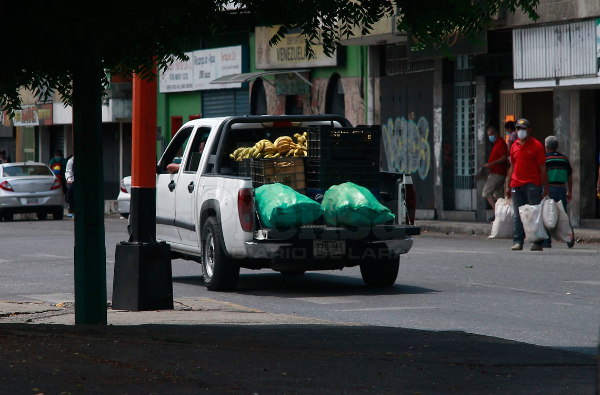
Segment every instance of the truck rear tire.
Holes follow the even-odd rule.
[[[400,258],[388,258],[386,259],[377,259],[365,261],[366,262],[360,264],[360,270],[363,280],[367,286],[376,287],[389,287],[394,285],[398,275]]]
[[[202,234],[202,267],[204,282],[207,288],[212,291],[230,291],[235,289],[239,278],[240,267],[229,257],[225,253],[224,243],[221,229],[214,217],[209,217],[205,223]]]

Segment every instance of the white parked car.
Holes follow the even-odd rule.
[[[120,192],[117,199],[119,212],[123,217],[128,218],[130,213],[131,184],[131,178],[132,177],[128,176],[123,178],[120,184]]]
[[[48,214],[52,214],[54,220],[62,220],[64,213],[64,196],[60,181],[46,164],[34,162],[0,164],[0,217],[5,221],[11,221],[16,213],[36,213],[39,220],[45,220]]]

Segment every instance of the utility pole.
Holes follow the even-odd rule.
[[[104,222],[103,165],[102,142],[102,127],[101,106],[102,88],[101,81],[103,73],[96,41],[92,34],[88,33],[78,48],[75,71],[73,77],[73,100],[74,152],[78,159],[74,163],[75,181],[75,249],[74,253],[75,295],[75,324],[107,324],[106,261]]]
[[[113,309],[136,311],[150,310],[173,309],[173,297],[170,246],[164,242],[159,244],[156,240],[156,157],[157,80],[147,81],[134,74],[133,85],[132,164],[132,176],[130,226],[130,240],[117,245],[116,250],[113,291]]]

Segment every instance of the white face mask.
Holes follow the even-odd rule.
[[[523,129],[519,129],[518,132],[518,138],[522,140],[526,138],[527,136],[527,131]]]

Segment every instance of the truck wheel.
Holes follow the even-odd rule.
[[[205,223],[202,234],[202,267],[204,282],[208,289],[212,291],[227,291],[234,290],[237,284],[239,276],[240,268],[234,261],[225,254],[223,238],[221,229],[214,217],[209,217]]]
[[[45,212],[38,212],[37,215],[37,219],[40,220],[46,220],[47,218],[47,213]]]
[[[400,259],[398,258],[385,259],[369,260],[360,264],[360,269],[363,280],[367,286],[376,287],[389,287],[394,285],[398,274]]]
[[[54,220],[63,220],[64,216],[64,210],[62,207],[58,207],[60,208],[57,208],[52,211],[53,219]]]

